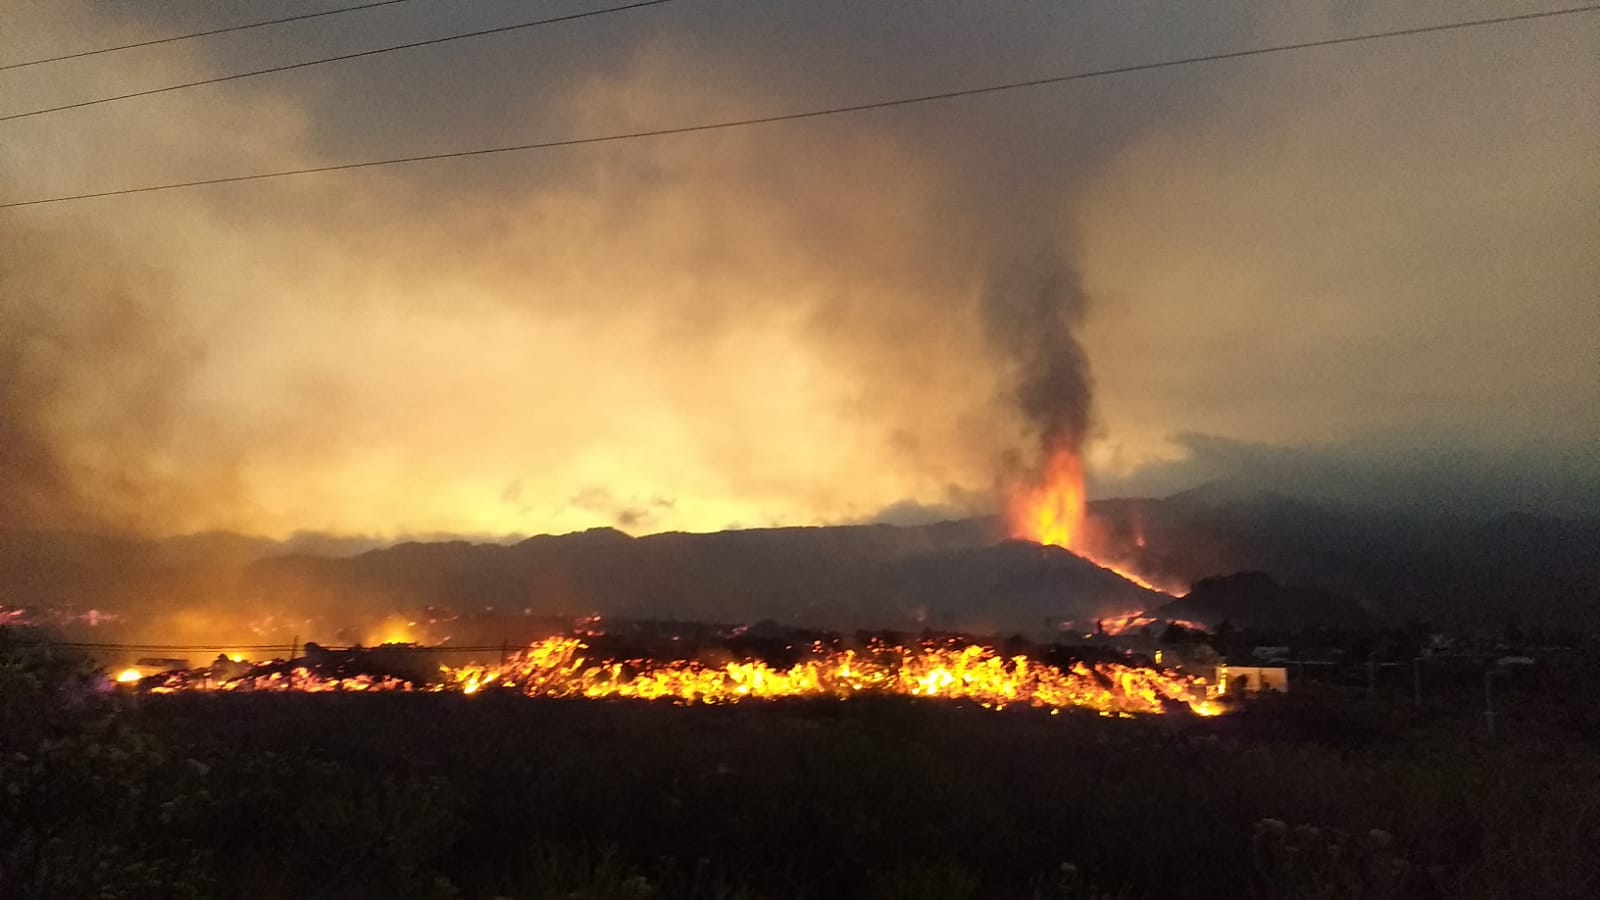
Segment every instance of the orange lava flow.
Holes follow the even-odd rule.
[[[487,690],[510,691],[531,697],[656,700],[687,704],[721,704],[794,697],[830,697],[841,699],[862,695],[890,695],[970,701],[995,710],[1016,704],[1053,709],[1088,708],[1105,715],[1159,714],[1178,707],[1206,717],[1222,711],[1205,681],[1171,672],[1112,663],[1076,664],[1065,670],[1017,656],[1003,658],[985,646],[926,646],[915,649],[877,644],[864,651],[829,651],[815,644],[810,657],[782,670],[758,660],[714,665],[697,661],[597,660],[586,656],[587,645],[577,638],[553,637],[536,643],[497,665],[441,666],[439,682],[420,686],[399,679],[362,676],[338,678],[321,677],[306,669],[215,682],[178,673],[149,688],[153,694],[192,691],[452,691],[471,695]]]

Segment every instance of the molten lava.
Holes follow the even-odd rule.
[[[683,704],[721,704],[792,697],[831,697],[839,699],[872,694],[964,700],[995,709],[1019,704],[1056,710],[1071,707],[1093,709],[1105,715],[1157,714],[1184,707],[1199,715],[1214,715],[1221,711],[1204,680],[1162,670],[1107,663],[1092,665],[1077,663],[1065,670],[1018,656],[1006,658],[983,646],[926,645],[916,649],[876,644],[864,651],[827,649],[820,643],[813,646],[811,656],[784,670],[758,660],[713,665],[694,660],[667,661],[591,659],[578,638],[554,637],[538,642],[498,665],[441,666],[439,682],[421,685],[387,676],[325,676],[304,667],[221,680],[176,672],[149,689],[153,693],[208,691],[294,691],[298,692],[449,691],[470,695],[491,689],[544,698],[663,700]]]
[[[1169,593],[1141,576],[1125,568],[1099,558],[1086,547],[1081,539],[1086,511],[1084,476],[1080,458],[1074,450],[1062,448],[1052,452],[1043,471],[1041,484],[1021,491],[1011,501],[1009,512],[1010,533],[1013,538],[1065,549],[1146,589],[1160,593]],[[1137,540],[1137,547],[1145,547],[1142,531]]]
[[[1074,539],[1080,535],[1085,513],[1084,479],[1081,463],[1076,453],[1069,450],[1058,450],[1050,456],[1044,471],[1042,483],[1018,494],[1012,501],[1010,512],[1010,524],[1013,537],[1070,550],[1074,549]]]

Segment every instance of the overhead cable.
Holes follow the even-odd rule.
[[[520,30],[664,4],[673,0],[639,0],[627,4],[434,38],[298,62],[97,98],[0,116],[0,122],[9,121],[177,91],[200,86],[216,84],[264,75],[283,72],[388,53]]]
[[[139,48],[171,43],[185,40],[282,24],[403,3],[411,0],[377,0],[371,2],[267,20],[221,27],[203,31],[175,35],[50,57],[12,63],[0,64],[0,71],[15,69]]]
[[[412,156],[397,157],[158,184],[0,203],[0,209],[181,189],[395,165],[642,139],[740,128],[914,105],[1133,73],[1357,43],[1497,25],[1600,11],[1600,4],[1579,7],[1369,33],[1113,67],[1012,82],[855,104],[755,117],[662,128]]]

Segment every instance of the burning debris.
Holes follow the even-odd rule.
[[[305,659],[256,665],[244,674],[224,678],[218,668],[173,673],[140,683],[150,693],[265,691],[320,692],[414,691],[474,693],[494,691],[539,698],[660,700],[683,704],[719,704],[801,697],[907,696],[967,701],[995,709],[1018,705],[1052,709],[1088,708],[1106,715],[1158,714],[1182,708],[1202,716],[1222,711],[1205,680],[1156,669],[1111,662],[1077,662],[1063,668],[1036,661],[1024,655],[1002,656],[989,647],[956,642],[928,643],[915,648],[875,642],[862,650],[830,648],[819,640],[787,668],[748,658],[716,664],[690,658],[663,662],[640,658],[616,659],[589,655],[590,646],[577,637],[550,637],[513,654],[497,665],[434,666],[432,674],[417,677],[429,648],[402,646],[309,653]]]

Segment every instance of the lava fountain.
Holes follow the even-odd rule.
[[[1009,519],[1012,537],[1076,551],[1074,540],[1080,537],[1086,510],[1082,464],[1077,454],[1069,449],[1059,449],[1051,453],[1043,472],[1042,483],[1018,493],[1011,502]]]
[[[1085,545],[1083,525],[1086,515],[1084,476],[1081,460],[1077,452],[1069,448],[1058,448],[1050,452],[1038,484],[1017,492],[1009,505],[1008,524],[1012,538],[1065,549],[1146,589],[1160,593],[1169,593],[1140,575],[1100,558]]]

